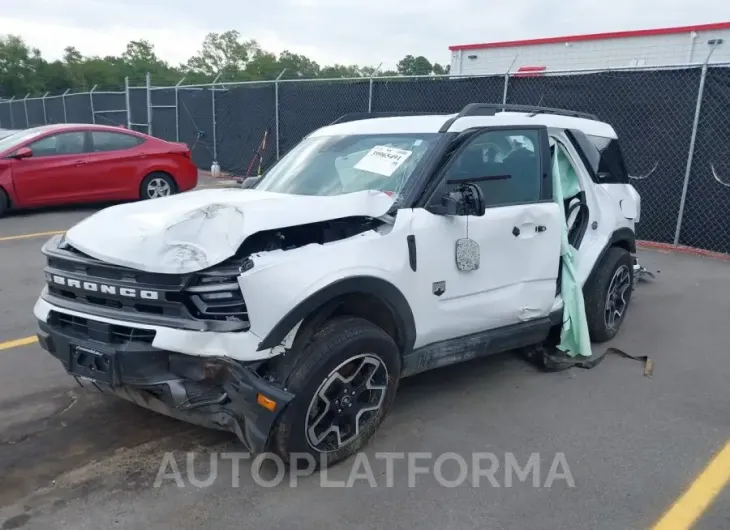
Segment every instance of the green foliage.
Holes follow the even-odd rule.
[[[376,71],[373,67],[335,64],[324,66],[303,55],[285,51],[278,55],[262,49],[256,40],[244,40],[238,31],[233,30],[220,33],[208,33],[199,51],[184,64],[172,65],[159,58],[150,42],[143,40],[130,41],[122,54],[117,57],[83,56],[75,47],[67,47],[61,60],[49,61],[43,58],[40,52],[15,35],[0,35],[0,96],[21,98],[28,94],[35,96],[46,93],[57,94],[69,89],[73,91],[87,91],[96,85],[98,90],[121,89],[127,76],[133,86],[140,86],[149,71],[153,84],[160,86],[174,85],[185,76],[185,84],[209,83],[219,76],[220,81],[241,81],[272,80],[281,75],[285,79],[370,77]],[[438,75],[448,74],[449,69],[420,56],[407,55],[397,64],[397,71],[378,71],[379,76]]]

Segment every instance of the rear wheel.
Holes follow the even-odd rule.
[[[348,458],[366,444],[385,417],[394,399],[400,375],[401,365],[400,353],[392,338],[380,328],[362,318],[342,317],[328,322],[314,334],[311,341],[289,366],[281,365],[278,371],[284,370],[288,375],[281,374],[289,390],[296,396],[283,413],[273,433],[273,450],[285,462],[294,468],[304,464],[318,468],[330,466]]]
[[[630,302],[633,289],[633,263],[630,253],[625,249],[618,247],[611,247],[600,263],[592,281],[585,288],[585,304],[589,330],[591,338],[594,342],[605,342],[616,336],[625,317]]]
[[[142,200],[151,199],[169,196],[177,193],[177,185],[173,178],[168,174],[163,172],[153,172],[144,179],[141,185],[140,194]]]

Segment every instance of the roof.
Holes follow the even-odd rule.
[[[474,44],[456,45],[448,47],[450,51],[514,47],[531,45],[554,44],[560,44],[568,42],[575,42],[625,38],[654,36],[706,31],[714,31],[730,29],[730,22],[721,22],[708,24],[639,30],[573,35],[523,40],[517,40]]]
[[[610,138],[616,138],[616,133],[612,126],[606,123],[589,119],[569,116],[550,114],[539,114],[516,112],[499,112],[491,116],[466,116],[458,119],[449,127],[449,132],[460,132],[472,127],[482,127],[512,125],[519,126],[540,125],[563,129],[570,128],[579,129],[586,134]],[[350,135],[363,134],[395,134],[418,133],[422,134],[437,133],[447,120],[456,117],[456,114],[437,114],[426,116],[409,116],[366,119],[335,124],[323,127],[313,132],[310,136]]]
[[[90,123],[59,123],[55,124],[49,124],[36,126],[21,130],[26,131],[36,131],[40,132],[53,131],[76,130],[80,129],[104,131],[109,132],[122,132],[137,136],[142,136],[146,137],[147,135],[138,131],[133,130],[121,125],[89,124]]]
[[[56,124],[49,124],[32,127],[32,129],[43,130],[58,130],[71,129],[84,128],[111,131],[116,131],[120,129],[127,131],[130,129],[117,125],[93,124],[85,123],[58,123]]]

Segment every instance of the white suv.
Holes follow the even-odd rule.
[[[201,190],[152,201],[114,206],[96,213],[44,245],[47,284],[35,306],[40,342],[80,382],[87,382],[162,413],[207,426],[232,431],[254,452],[273,451],[290,463],[294,455],[310,455],[322,466],[344,459],[366,443],[389,410],[401,377],[495,352],[557,342],[565,313],[560,282],[565,282],[566,236],[574,257],[570,278],[584,294],[584,320],[594,342],[612,339],[624,319],[633,287],[634,227],[639,218],[639,196],[629,182],[614,128],[592,116],[558,109],[472,104],[456,115],[349,115],[309,135],[248,189]]]

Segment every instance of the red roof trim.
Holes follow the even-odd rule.
[[[575,35],[524,40],[517,40],[476,44],[458,45],[449,46],[450,51],[513,47],[531,45],[549,44],[623,38],[653,36],[705,31],[712,31],[730,29],[730,22],[722,22],[709,24],[639,30]]]
[[[514,74],[514,77],[534,77],[541,76],[543,72],[547,70],[547,66],[524,66],[519,68],[517,74]]]

